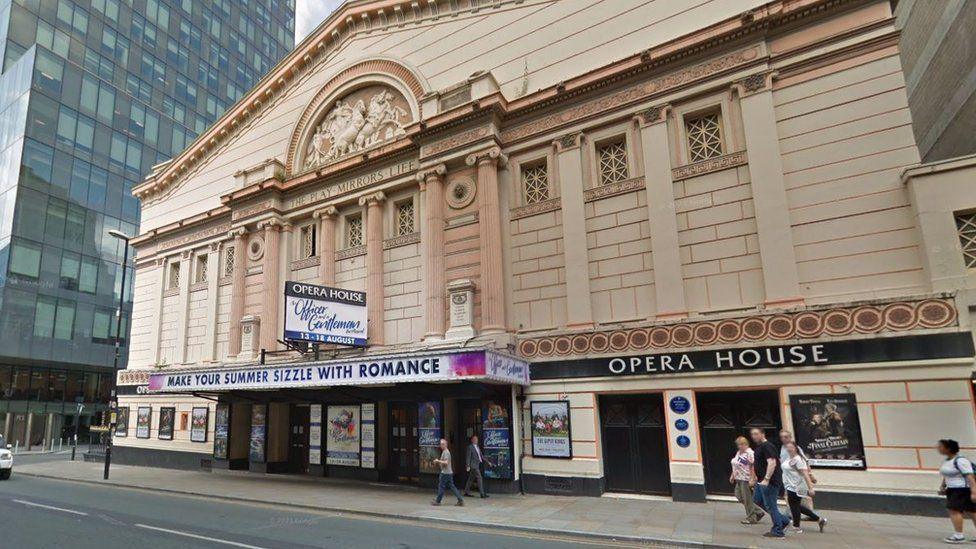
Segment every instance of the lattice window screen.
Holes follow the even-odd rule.
[[[602,185],[610,184],[625,180],[628,176],[627,161],[627,155],[625,141],[621,140],[600,145],[597,150],[600,183]]]
[[[355,247],[363,244],[363,220],[361,216],[356,216],[347,218],[347,247]]]
[[[303,226],[301,229],[301,243],[300,258],[303,259],[309,258],[314,256],[316,252],[316,229],[315,224]]]
[[[545,162],[531,166],[523,167],[521,174],[525,204],[533,204],[550,199],[547,164]]]
[[[178,288],[180,284],[180,262],[170,264],[169,279],[169,288]]]
[[[723,149],[721,125],[718,113],[711,113],[693,118],[686,119],[686,129],[690,161],[696,162],[723,155]]]
[[[967,268],[976,268],[976,212],[961,214],[956,214],[955,218],[964,261]]]
[[[234,272],[234,265],[236,248],[232,246],[225,249],[224,260],[224,266],[223,273],[224,277],[229,277],[233,276]]]
[[[206,282],[208,279],[208,254],[197,255],[196,262],[196,276],[195,283]]]
[[[396,217],[395,223],[397,236],[412,234],[415,230],[415,221],[414,204],[413,200],[409,200],[397,204]]]

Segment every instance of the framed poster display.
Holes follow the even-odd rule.
[[[128,433],[129,417],[129,407],[119,407],[118,410],[117,421],[114,434],[115,437],[127,437]]]
[[[230,416],[231,408],[229,403],[219,403],[216,405],[215,416],[214,453],[214,457],[218,459],[227,459],[229,450],[229,438]]]
[[[482,437],[483,457],[485,461],[484,477],[489,478],[512,479],[512,443],[509,406],[506,402],[487,400],[482,411]]]
[[[827,468],[866,469],[865,454],[855,394],[816,394],[814,395],[790,395],[790,405],[797,444],[806,455],[811,466]]]
[[[256,462],[264,462],[266,458],[267,407],[265,404],[253,404],[251,410],[251,429],[249,447],[249,460]]]
[[[161,440],[172,440],[173,438],[175,422],[175,413],[176,411],[174,407],[162,407],[160,410],[159,426],[158,431],[158,438]]]
[[[148,439],[150,437],[151,419],[152,407],[139,407],[137,411],[137,417],[136,438]]]
[[[322,465],[322,460],[321,452],[322,448],[322,404],[310,404],[309,440],[309,465]]]
[[[440,401],[418,402],[418,420],[419,428],[418,435],[419,457],[419,472],[439,474],[441,468],[432,461],[440,457],[439,442],[442,437],[441,425],[442,417],[441,412],[442,406]]]
[[[531,401],[530,408],[532,451],[533,457],[561,458],[572,458],[571,428],[570,417],[570,405],[568,401]]]
[[[327,406],[327,444],[326,461],[327,465],[360,466],[360,405],[349,405],[347,406]]]
[[[206,442],[207,440],[208,423],[209,415],[209,408],[205,407],[196,407],[192,409],[190,441],[195,442]]]
[[[364,403],[360,405],[361,412],[360,455],[361,467],[371,469],[375,468],[375,445],[376,441],[375,432],[375,425],[376,421],[375,412],[375,403]]]

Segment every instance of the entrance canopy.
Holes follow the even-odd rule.
[[[188,369],[152,374],[149,381],[149,393],[182,393],[190,391],[220,392],[246,389],[263,390],[290,388],[320,388],[414,382],[436,382],[471,381],[509,385],[529,385],[529,364],[521,360],[490,350],[458,351],[433,353],[417,353],[357,358],[353,360],[335,360],[272,365],[227,367],[207,369]]]

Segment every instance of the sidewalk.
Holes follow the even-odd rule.
[[[454,507],[450,495],[445,500],[445,507],[429,506],[432,492],[418,488],[327,479],[229,472],[209,473],[113,465],[111,481],[102,481],[103,464],[65,461],[16,465],[14,475],[28,475],[163,491],[243,501],[286,505],[328,511],[420,521],[435,521],[566,535],[614,538],[651,545],[814,548],[923,547],[942,547],[941,539],[950,529],[948,519],[830,511],[823,513],[829,520],[827,531],[821,535],[814,524],[802,534],[789,536],[786,540],[765,539],[760,535],[768,529],[768,519],[760,526],[741,526],[742,511],[738,504],[723,502],[700,504],[641,499],[570,497],[534,495],[496,495],[487,500],[469,497],[464,508]],[[967,532],[972,533],[972,523],[967,523]]]

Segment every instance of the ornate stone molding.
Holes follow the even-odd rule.
[[[316,255],[307,258],[293,261],[290,266],[292,271],[303,269],[320,265],[320,257]]]
[[[326,219],[335,218],[338,214],[338,209],[334,206],[330,205],[323,208],[314,211],[312,215],[314,219]]]
[[[128,386],[137,385],[147,385],[152,372],[149,370],[133,370],[128,369],[118,371],[117,376],[117,385],[124,385]]]
[[[507,158],[502,153],[500,147],[492,147],[485,150],[470,154],[466,158],[466,164],[469,166],[473,166],[488,163],[494,164],[507,162]]]
[[[277,208],[275,207],[276,203],[274,200],[267,200],[239,209],[234,210],[232,213],[232,219],[236,221],[266,212],[270,211],[278,214]]]
[[[450,207],[457,210],[465,208],[473,202],[476,197],[477,191],[477,187],[472,179],[465,177],[460,177],[451,180],[447,185],[445,192],[445,200]]]
[[[442,178],[447,172],[446,166],[442,163],[429,167],[420,169],[416,174],[416,181],[421,184],[421,191],[427,183],[428,179],[433,178]]]
[[[629,179],[584,190],[584,202],[591,202],[601,199],[637,191],[645,188],[645,183],[643,177]]]
[[[227,232],[226,238],[232,240],[246,235],[249,233],[245,227],[236,227]]]
[[[510,211],[510,220],[516,220],[561,209],[561,202],[558,197],[532,204],[525,205],[514,208]]]
[[[413,232],[413,233],[402,235],[387,239],[383,241],[383,248],[384,250],[403,246],[420,242],[421,238],[420,232]]]
[[[369,206],[369,205],[381,203],[386,200],[386,195],[381,191],[377,191],[377,192],[366,195],[359,198],[358,204],[361,206]]]
[[[570,123],[576,122],[588,117],[600,115],[609,110],[646,99],[692,82],[698,81],[748,63],[758,58],[759,52],[755,46],[724,55],[710,61],[697,64],[671,74],[665,75],[649,81],[636,84],[600,98],[591,100],[539,119],[507,129],[500,134],[504,144],[523,139],[538,133],[546,132]]]
[[[211,226],[190,233],[160,241],[158,247],[158,251],[164,251],[191,244],[220,235],[229,231],[231,227],[229,223],[223,223]]]
[[[281,231],[287,227],[290,228],[291,224],[279,218],[275,217],[259,221],[257,225],[257,230],[264,230]]]
[[[581,146],[584,138],[583,132],[573,132],[562,136],[553,142],[558,151],[563,151]]]
[[[194,283],[189,286],[189,292],[193,292],[205,290],[208,288],[208,282],[204,281],[202,282],[198,282]]]
[[[362,245],[335,251],[335,260],[338,261],[355,257],[366,255],[367,251],[365,243]]]
[[[769,341],[799,340],[867,334],[893,333],[958,326],[958,315],[952,300],[945,297],[913,301],[900,301],[759,315],[745,317],[659,325],[638,328],[525,338],[518,343],[519,353],[526,358],[533,358],[643,351],[661,349],[677,349]]]
[[[465,131],[435,142],[421,146],[420,153],[421,158],[433,156],[480,140],[487,137],[491,134],[489,128],[485,127],[479,127]]]
[[[776,71],[769,71],[750,75],[734,83],[732,88],[736,89],[740,97],[743,97],[772,88],[772,80],[776,75]]]
[[[747,164],[748,160],[746,151],[740,151],[694,163],[676,167],[672,169],[672,180],[676,181],[692,177],[736,167]]]
[[[670,112],[671,107],[668,103],[667,105],[661,105],[648,108],[637,113],[637,118],[640,123],[644,125],[651,125],[657,123],[666,121],[668,113]]]

